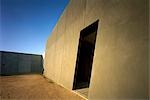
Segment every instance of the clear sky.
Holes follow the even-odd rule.
[[[19,52],[28,53],[39,54],[43,54],[48,37],[53,29],[59,18],[69,1],[70,0],[0,0],[1,1],[1,5],[0,12],[1,10],[0,21],[0,51],[8,51]]]

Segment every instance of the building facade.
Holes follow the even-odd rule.
[[[149,0],[70,0],[70,1],[53,30],[51,35],[48,39],[46,46],[45,54],[44,67],[44,74],[47,78],[51,79],[57,83],[71,90],[75,90],[79,89],[88,88],[88,94],[87,98],[90,100],[103,100],[138,99],[148,99],[148,78],[148,50],[149,42],[148,44],[149,36]]]

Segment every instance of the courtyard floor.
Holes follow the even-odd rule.
[[[33,75],[23,75],[5,76],[0,76],[0,99],[3,100],[85,100],[85,99],[75,93],[64,88],[56,84],[55,83],[44,78],[42,75],[35,74]]]

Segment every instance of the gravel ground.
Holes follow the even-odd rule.
[[[42,75],[17,75],[13,76],[0,76],[0,99],[3,100],[86,100],[76,94],[56,84],[51,81],[46,80]]]

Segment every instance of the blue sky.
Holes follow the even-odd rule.
[[[1,6],[0,11],[1,9],[0,22],[0,51],[8,51],[19,52],[37,54],[41,54],[44,52],[47,39],[53,29],[59,18],[69,1],[70,0],[1,0]]]

